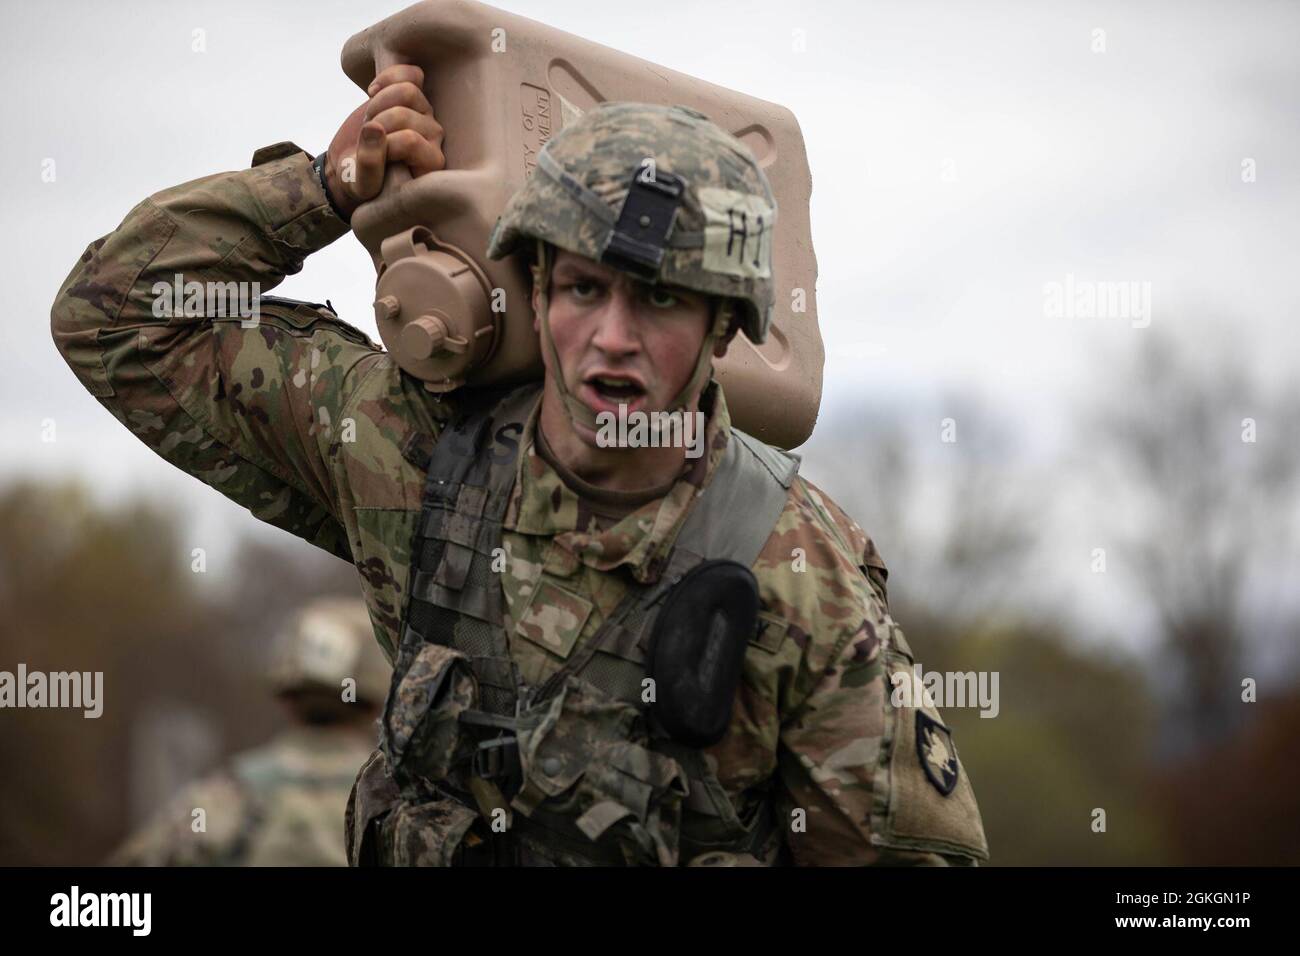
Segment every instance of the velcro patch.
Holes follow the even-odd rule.
[[[535,588],[528,605],[520,617],[515,630],[518,635],[562,658],[567,658],[578,638],[594,606],[590,601],[563,588],[543,575]]]
[[[769,278],[771,274],[771,239],[777,213],[764,197],[749,193],[716,187],[704,187],[699,190],[699,197],[705,217],[703,267],[708,271],[745,278]]]

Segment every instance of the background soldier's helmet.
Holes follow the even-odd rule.
[[[741,327],[753,342],[762,343],[771,324],[773,308],[772,235],[777,208],[770,184],[748,147],[693,109],[616,101],[600,104],[551,138],[539,153],[533,175],[511,199],[491,233],[487,255],[498,260],[518,248],[524,239],[544,240],[554,246],[664,284],[736,299]],[[652,178],[669,188],[648,191],[632,216],[623,207],[634,179]],[[666,211],[668,236],[660,219]],[[672,199],[678,183],[681,187],[679,200]]]
[[[363,603],[354,599],[326,598],[313,601],[297,612],[272,641],[269,680],[276,691],[321,690],[342,696],[344,679],[355,680],[357,701],[381,705],[388,691],[391,669],[378,645],[369,616]]]

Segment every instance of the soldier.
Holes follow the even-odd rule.
[[[351,211],[378,192],[387,163],[405,163],[416,176],[443,169],[442,136],[413,65],[382,70],[359,108],[316,160],[288,142],[257,151],[251,170],[220,174],[158,193],[134,208],[117,230],[89,246],[60,291],[51,315],[55,342],[85,387],[149,447],[269,522],[355,563],[379,639],[397,668],[382,724],[383,743],[359,776],[348,811],[351,862],[446,864],[971,864],[988,857],[979,810],[949,734],[934,706],[895,707],[890,675],[910,672],[913,653],[887,609],[885,565],[864,531],[796,470],[797,459],[734,430],[711,366],[739,329],[761,343],[772,320],[771,241],[738,260],[717,222],[729,209],[771,209],[771,189],[748,148],[692,109],[604,103],[553,136],[493,229],[488,256],[533,256],[533,307],[545,365],[545,381],[505,391],[464,389],[439,399],[328,307],[264,298],[256,328],[234,316],[155,316],[152,286],[175,280],[275,284],[347,230]],[[684,447],[605,447],[595,417],[622,406],[633,411],[705,412],[704,455],[689,458]],[[643,191],[633,178],[648,157],[677,206],[672,236],[637,233]],[[355,158],[355,182],[339,174],[346,158]]]
[[[183,789],[152,821],[132,836],[108,859],[109,865],[177,866],[346,866],[344,817],[350,789],[358,770],[375,748],[375,721],[389,685],[390,668],[377,647],[368,615],[361,602],[347,599],[318,599],[301,610],[273,643],[269,682],[291,717],[292,725],[265,745],[234,756],[221,770]]]

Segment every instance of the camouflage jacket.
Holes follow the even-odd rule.
[[[149,823],[128,838],[107,861],[109,865],[138,866],[343,866],[347,863],[344,835],[344,814],[354,776],[371,752],[371,745],[356,732],[301,726],[284,731],[266,745],[236,755],[219,771],[183,788]]]
[[[379,641],[392,658],[408,594],[408,572],[429,447],[456,410],[456,394],[440,399],[399,369],[390,356],[324,306],[264,301],[256,325],[228,315],[155,315],[155,282],[258,282],[263,292],[300,269],[304,258],[349,231],[331,210],[306,153],[287,142],[257,151],[250,170],[213,175],[157,193],[136,206],[114,232],[91,243],[62,286],[51,312],[54,341],[84,386],[148,447],[265,520],[355,564]],[[911,668],[911,652],[886,607],[885,566],[868,536],[813,484],[799,477],[753,570],[759,583],[763,625],[747,656],[731,729],[709,752],[719,780],[737,803],[773,780],[792,858],[799,864],[970,862],[985,856],[985,836],[965,771],[947,795],[938,782],[959,770],[955,751],[927,770],[913,714],[890,706],[889,673]],[[656,574],[692,502],[695,486],[707,480],[730,431],[725,401],[719,394],[709,424],[710,454],[666,495],[608,526],[593,523],[592,513],[533,449],[527,430],[503,541],[510,560],[502,578],[511,627],[511,649],[528,681],[557,668],[573,647],[595,631],[623,592],[626,574],[645,580]],[[542,569],[568,578],[582,606],[562,609],[529,598]]]

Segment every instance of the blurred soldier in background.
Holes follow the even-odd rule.
[[[262,746],[236,755],[214,774],[184,788],[152,821],[126,841],[107,861],[111,865],[176,866],[345,866],[344,815],[353,779],[376,745],[376,720],[388,688],[390,668],[379,649],[364,605],[357,600],[332,598],[314,601],[300,611],[273,643],[270,683],[290,715],[291,726]]]

